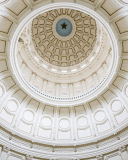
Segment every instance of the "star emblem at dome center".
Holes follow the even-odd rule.
[[[61,23],[62,29],[66,29],[67,28],[67,24],[64,22],[62,25]]]

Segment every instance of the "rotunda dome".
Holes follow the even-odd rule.
[[[17,57],[19,68],[21,68],[20,72],[24,75],[21,77],[29,86],[33,92],[40,94],[41,98],[48,98],[56,103],[56,100],[63,101],[71,101],[72,99],[76,100],[81,98],[85,101],[87,95],[91,94],[92,91],[95,91],[104,83],[108,73],[111,70],[113,53],[111,41],[104,27],[95,19],[86,13],[77,10],[65,8],[61,8],[57,9],[42,13],[30,21],[25,27],[19,38],[17,46]],[[69,35],[67,26],[71,31]],[[57,103],[63,103],[62,101]],[[64,25],[65,28],[63,28],[63,23]]]
[[[44,160],[48,159],[63,160],[73,160],[77,159],[82,160],[100,160],[104,159],[109,160],[124,160],[128,159],[127,146],[128,148],[128,101],[128,37],[128,27],[127,0],[109,0],[101,1],[97,0],[75,1],[70,0],[65,2],[61,0],[48,1],[34,0],[2,0],[0,3],[0,159],[5,160]]]
[[[34,46],[37,53],[46,61],[51,64],[61,67],[66,67],[73,66],[79,63],[88,57],[93,49],[96,41],[97,28],[95,20],[90,16],[79,11],[64,8],[56,10],[49,11],[38,16],[32,21],[32,42]]]

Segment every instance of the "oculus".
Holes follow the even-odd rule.
[[[31,31],[32,35],[31,35],[30,39],[32,39],[31,43],[33,47],[38,55],[38,56],[42,58],[42,61],[46,61],[50,64],[61,67],[67,67],[76,65],[80,63],[86,59],[92,52],[93,48],[94,48],[97,37],[97,24],[94,18],[89,15],[79,11],[71,9],[64,8],[62,9],[52,10],[45,13],[43,13],[34,18],[30,24]]]
[[[62,18],[64,19],[61,19],[57,22],[56,27],[56,31],[60,36],[65,37],[70,35],[72,31],[72,24],[68,19]]]

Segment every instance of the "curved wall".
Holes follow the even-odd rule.
[[[73,97],[78,96],[90,91],[90,90],[95,88],[104,78],[109,69],[110,69],[112,56],[112,52],[109,37],[108,39],[107,35],[103,29],[99,28],[101,32],[97,42],[100,45],[96,45],[96,46],[93,52],[96,52],[98,48],[98,52],[94,54],[94,60],[83,69],[80,68],[78,72],[76,73],[68,73],[64,74],[58,73],[52,73],[49,68],[49,70],[44,69],[43,67],[40,59],[35,58],[35,52],[30,51],[29,48],[29,44],[31,40],[32,39],[28,39],[26,33],[31,31],[27,30],[27,26],[21,35],[22,39],[20,38],[21,43],[20,41],[18,44],[17,52],[18,67],[20,68],[21,72],[26,80],[29,84],[45,94],[56,97]]]
[[[32,12],[42,5],[51,4],[51,1],[47,1],[43,2],[39,1],[28,1],[18,0],[12,0],[8,5],[1,7],[0,18],[0,75],[0,130],[1,160],[6,160],[32,159],[65,159],[82,159],[103,160],[101,159],[116,160],[127,160],[127,154],[126,150],[128,142],[128,129],[127,125],[128,111],[128,55],[128,26],[127,22],[128,20],[127,7],[114,0],[99,1],[95,0],[85,2],[79,1],[70,1],[72,5],[76,2],[76,4],[85,5],[89,8],[93,9],[108,22],[116,37],[118,44],[119,53],[117,58],[119,63],[113,77],[108,85],[104,87],[100,95],[96,95],[88,102],[84,101],[78,104],[73,103],[64,105],[56,104],[52,105],[47,102],[43,103],[35,98],[33,98],[23,90],[22,83],[18,83],[15,75],[16,73],[9,65],[10,59],[12,62],[12,56],[10,57],[11,48],[9,48],[13,42],[11,38],[17,27],[23,19],[23,15],[25,16]],[[52,1],[59,6],[58,1]],[[17,5],[18,7],[13,7],[13,5]]]

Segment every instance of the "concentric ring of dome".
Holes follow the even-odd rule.
[[[90,67],[89,66],[83,69],[81,67],[82,74],[79,74],[79,72],[75,74],[67,75],[61,76],[56,76],[56,74],[51,73],[44,69],[42,70],[41,64],[39,59],[35,64],[36,57],[35,56],[36,53],[33,49],[33,44],[30,37],[32,36],[31,32],[30,31],[32,19],[31,19],[30,23],[22,33],[20,32],[23,39],[23,50],[18,51],[21,55],[20,56],[20,62],[18,57],[18,61],[19,67],[17,66],[20,73],[24,70],[26,73],[26,75],[20,75],[21,78],[24,84],[23,90],[24,88],[25,90],[25,91],[33,93],[32,95],[38,99],[39,100],[47,102],[48,101],[53,104],[53,103],[64,104],[62,103],[66,101],[66,105],[68,105],[72,103],[80,103],[86,100],[89,100],[95,96],[96,91],[99,95],[102,90],[101,88],[105,88],[104,83],[107,83],[112,80],[108,78],[112,73],[112,68],[115,69],[114,66],[117,62],[112,59],[113,63],[112,65],[110,58],[111,56],[113,57],[117,56],[116,53],[116,47],[110,46],[113,45],[117,45],[113,43],[112,44],[112,40],[108,39],[114,35],[108,32],[104,31],[104,27],[106,31],[110,27],[106,28],[102,22],[101,23],[101,27],[100,27],[103,31],[99,30],[99,34],[104,33],[105,34],[99,36],[100,38],[100,48],[97,53],[96,49],[97,50],[95,46],[97,46],[98,45],[94,45],[95,51],[91,53],[93,55],[99,55],[94,57],[90,57],[89,63]],[[78,10],[84,14],[85,15],[89,15],[85,11],[80,9],[76,9],[76,11]],[[87,86],[87,91],[84,86],[85,86],[84,81],[91,83]],[[99,73],[103,73],[99,80],[97,78],[96,74],[101,74]],[[61,92],[57,90],[60,89],[58,90],[63,90],[63,88],[67,88],[67,91]],[[31,82],[31,78],[34,79],[35,76],[37,81],[33,83],[33,79]],[[106,36],[107,41],[104,39],[100,37],[102,37]],[[109,62],[107,67],[106,62],[109,58]],[[80,85],[81,91],[76,87]],[[97,26],[99,26],[99,22],[98,21]],[[26,90],[25,87],[30,88]],[[23,64],[23,66],[22,67],[19,65]],[[39,17],[42,14],[38,14]],[[86,72],[87,70],[88,74],[86,74],[85,70]],[[65,87],[65,81],[67,83]],[[28,69],[29,71],[30,74],[28,74]],[[43,14],[44,14],[48,12],[44,12]],[[104,26],[103,28],[102,28],[102,24]],[[53,87],[51,91],[51,86]],[[23,51],[24,54],[22,54],[22,51]],[[21,56],[25,56],[24,58]],[[32,58],[34,55],[34,59]],[[74,70],[73,68],[72,73]],[[94,18],[97,19],[97,17]],[[107,35],[108,33],[109,37]],[[34,49],[36,49],[35,46]],[[104,52],[104,54],[101,53]],[[19,68],[20,66],[21,70]],[[87,80],[85,78],[86,76]],[[72,101],[75,100],[75,102]],[[25,23],[24,26],[26,25]],[[112,53],[111,51],[112,48]],[[19,54],[16,55],[18,56]],[[77,75],[82,75],[80,76]],[[32,76],[30,77],[27,76]],[[40,81],[41,83],[38,82]]]
[[[33,43],[37,52],[43,59],[51,64],[56,65],[62,67],[72,66],[77,64],[81,62],[89,56],[93,49],[96,41],[97,29],[96,23],[95,19],[88,15],[79,11],[71,9],[65,9],[60,9],[54,10],[44,13],[40,15],[35,18],[34,19],[32,23],[32,37]],[[66,18],[73,23],[73,29],[72,33],[68,36],[64,37],[65,36],[61,36],[56,33],[56,25],[58,20],[63,19],[61,18]]]

